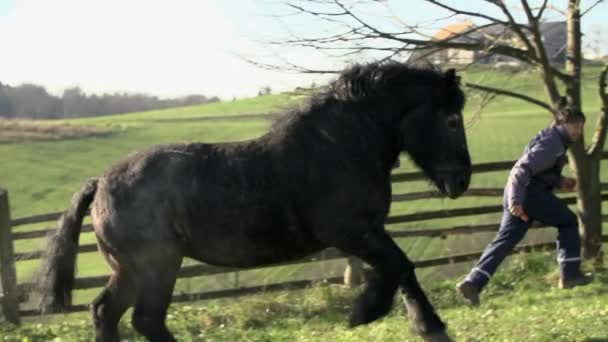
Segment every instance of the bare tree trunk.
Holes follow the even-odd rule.
[[[581,42],[580,11],[580,5],[579,0],[568,0],[567,25],[567,50],[566,71],[571,77],[566,85],[566,92],[568,99],[568,103],[582,109],[581,92],[581,73],[582,65]]]
[[[593,259],[595,263],[602,264],[601,240],[602,230],[602,223],[601,219],[602,215],[600,179],[599,177],[600,163],[600,159],[588,155],[579,144],[571,149],[571,167],[578,181],[577,190],[577,202],[580,234],[582,239],[583,255],[585,259]]]
[[[601,243],[602,227],[601,214],[600,165],[600,160],[599,156],[588,154],[584,147],[584,142],[582,138],[581,141],[575,144],[570,150],[570,165],[578,181],[577,190],[577,202],[579,222],[579,228],[582,240],[583,256],[587,259],[593,259],[597,265],[602,263]],[[568,0],[567,27],[567,51],[566,70],[570,78],[566,84],[566,93],[569,104],[577,108],[582,108],[581,91],[581,72],[582,66],[581,43],[580,12],[580,5],[579,0]]]

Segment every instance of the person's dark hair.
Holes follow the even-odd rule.
[[[558,111],[555,117],[556,124],[572,123],[581,122],[585,122],[586,120],[585,114],[581,111],[577,109],[568,107],[558,110]]]
[[[572,106],[568,105],[566,100],[563,97],[560,103],[559,108],[555,115],[555,124],[559,124],[557,125],[568,123],[585,122],[586,120],[585,114],[579,109]]]

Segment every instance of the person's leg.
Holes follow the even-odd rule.
[[[467,280],[474,284],[480,290],[486,285],[506,256],[510,254],[515,246],[524,236],[530,226],[530,223],[525,222],[518,217],[513,216],[505,209],[501,222],[500,228],[497,235],[491,243],[487,246],[478,262],[467,277]]]
[[[525,235],[532,222],[526,222],[519,218],[511,215],[509,211],[505,208],[502,218],[499,231],[494,240],[487,246],[478,262],[465,279],[465,280],[457,285],[459,291],[472,305],[479,305],[479,293],[483,289],[504,259],[511,253],[514,247]]]
[[[581,266],[581,251],[577,217],[568,207],[565,202],[550,192],[533,192],[529,194],[524,206],[530,216],[534,219],[549,225],[555,226],[558,230],[557,243],[557,259],[560,266],[560,278],[566,280],[581,277],[580,264]]]

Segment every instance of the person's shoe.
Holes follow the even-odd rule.
[[[479,306],[480,304],[479,295],[479,291],[475,285],[471,281],[464,280],[456,285],[456,289],[460,294],[470,305],[475,306]]]
[[[577,276],[569,279],[566,279],[560,278],[558,285],[559,289],[569,289],[578,286],[582,286],[590,284],[593,280],[594,276],[590,273],[582,274],[584,273],[582,273]]]

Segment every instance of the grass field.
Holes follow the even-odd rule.
[[[28,138],[24,137],[0,144],[0,186],[9,190],[13,218],[62,210],[66,207],[73,192],[77,190],[85,179],[101,174],[113,162],[130,152],[154,144],[189,141],[219,142],[249,139],[264,134],[271,121],[254,114],[266,114],[279,112],[302,101],[302,96],[295,94],[280,94],[206,105],[74,120],[34,123],[41,126],[63,124],[83,126],[82,131],[105,132],[101,135],[66,136],[60,139]],[[474,163],[515,159],[532,136],[550,123],[550,115],[529,104],[508,98],[497,98],[480,113],[475,113],[480,100],[478,95],[470,93],[465,115],[468,125],[469,146]],[[478,250],[491,238],[492,234],[481,234],[474,236],[456,236],[445,239],[415,238],[400,241],[401,245],[414,260]],[[514,90],[535,96],[542,96],[543,91],[537,74],[530,72],[514,74],[508,71],[497,72],[479,69],[474,69],[463,75],[465,80],[492,85],[508,85]],[[466,207],[488,204],[499,204],[501,199],[469,197],[455,201],[438,199],[394,204],[392,214],[410,213],[443,208]],[[288,280],[293,277],[318,271],[307,266],[291,266],[257,271],[243,274],[243,282]],[[457,218],[393,225],[389,229],[432,228],[483,222],[497,222],[499,215],[492,214],[465,218]],[[599,68],[587,68],[583,84],[584,108],[588,115],[590,124],[594,123],[599,104],[596,81]],[[108,268],[96,252],[79,255],[79,276],[106,274]],[[214,277],[213,283],[196,279],[179,283],[178,288],[196,290],[227,286],[233,283],[232,275]],[[473,176],[472,187],[502,187],[506,178],[506,171]],[[17,263],[19,280],[26,282],[37,265],[36,260]],[[427,182],[413,182],[396,185],[394,193],[399,193],[429,189]],[[17,253],[39,249],[43,243],[39,238],[16,242]],[[78,301],[87,302],[96,291],[82,291],[77,295]],[[423,278],[435,279],[441,271],[430,271],[423,274]],[[342,266],[334,263],[324,271],[339,273]],[[81,243],[91,243],[95,238],[90,234],[82,234]],[[401,170],[411,170],[412,166],[404,156]],[[530,234],[529,240],[546,239],[546,234]],[[22,230],[50,226],[48,224],[18,228]],[[451,269],[453,274],[463,273],[464,268]],[[608,172],[602,172],[603,181],[608,181]],[[591,136],[593,130],[587,129],[587,139]],[[239,116],[237,121],[230,116]],[[608,164],[603,162],[603,171]]]
[[[455,294],[452,281],[424,284],[431,300],[448,326],[450,335],[458,342],[527,341],[562,342],[570,341],[608,341],[608,291],[608,275],[605,271],[597,274],[595,282],[587,287],[561,291],[555,287],[556,274],[551,269],[552,253],[537,253],[528,255],[518,255],[513,262],[494,278],[482,296],[482,306],[469,309]],[[354,290],[336,286],[316,286],[309,289],[270,293],[239,299],[214,300],[202,303],[194,302],[187,305],[172,305],[167,321],[169,327],[179,341],[207,341],[298,342],[321,341],[376,342],[419,341],[410,331],[405,310],[398,298],[393,312],[382,320],[354,329],[347,329],[346,324],[353,298],[361,289]],[[93,337],[89,315],[83,313],[66,316],[52,316],[33,320],[18,328],[0,322],[0,335],[4,334],[3,341],[19,342],[56,341],[91,341]],[[120,326],[123,341],[146,341],[130,327],[129,311]]]

